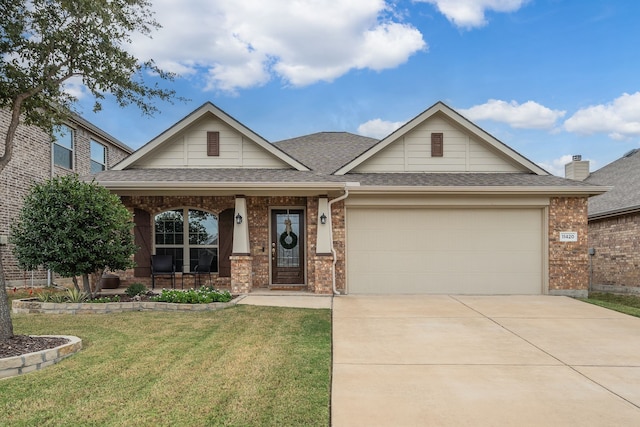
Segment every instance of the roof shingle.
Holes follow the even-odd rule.
[[[593,185],[599,185],[614,186],[611,190],[601,195],[593,197],[589,200],[589,216],[599,216],[616,213],[622,213],[634,210],[640,209],[640,149],[636,149],[628,153],[621,158],[592,173],[585,181]]]

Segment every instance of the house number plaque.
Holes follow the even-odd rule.
[[[578,234],[577,232],[569,231],[563,231],[565,232],[560,232],[559,241],[564,242],[577,242],[578,240]]]

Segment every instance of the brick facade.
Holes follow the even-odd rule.
[[[17,218],[22,205],[22,201],[27,194],[31,185],[57,175],[77,173],[81,176],[90,174],[90,140],[92,139],[107,147],[107,166],[111,167],[126,157],[129,153],[118,146],[77,123],[73,123],[69,125],[74,131],[74,170],[69,170],[52,165],[52,146],[50,136],[37,127],[20,125],[17,130],[12,159],[0,175],[0,235],[8,236],[11,223]],[[47,279],[47,272],[42,270],[31,272],[24,271],[19,268],[11,250],[11,245],[0,245],[0,256],[2,256],[7,286],[30,286],[32,282],[38,285],[45,284]],[[0,109],[0,139],[4,141],[10,118],[9,111]],[[0,154],[4,153],[4,143],[0,147]]]
[[[640,212],[590,221],[589,226],[589,247],[595,249],[595,255],[591,258],[593,271],[592,281],[593,289],[627,293],[640,293]]]
[[[214,277],[215,286],[230,287],[233,291],[242,293],[257,289],[268,289],[270,282],[270,250],[269,221],[271,208],[304,208],[306,223],[306,287],[311,293],[332,293],[333,269],[333,257],[329,255],[315,255],[318,197],[246,197],[250,245],[250,255],[233,257],[231,278]],[[580,296],[586,295],[589,281],[587,227],[587,197],[555,197],[549,200],[548,237],[549,294]],[[128,209],[139,208],[151,212],[151,219],[156,214],[166,210],[185,207],[207,210],[215,214],[234,207],[234,196],[126,196],[121,198]],[[339,202],[332,206],[333,242],[337,257],[335,277],[337,291],[344,291],[346,282],[345,261],[345,227],[344,202]],[[578,242],[561,242],[558,235],[563,231],[574,231],[578,233]],[[146,278],[133,278],[133,270],[119,273],[125,284],[133,280],[148,283]]]
[[[586,296],[588,289],[588,240],[587,217],[587,197],[551,197],[549,208],[549,293],[553,294],[577,296]],[[578,233],[578,242],[560,242],[559,234],[564,231],[574,231]]]
[[[244,293],[258,288],[269,289],[270,281],[270,209],[301,208],[305,210],[305,252],[306,256],[305,273],[307,290],[317,293],[332,293],[332,256],[316,256],[316,242],[318,197],[290,197],[280,196],[262,197],[246,196],[250,249],[249,256],[231,256],[231,279],[214,275],[213,286],[230,287],[234,293]],[[124,196],[120,197],[125,205],[132,213],[135,208],[144,210],[150,213],[150,222],[158,213],[168,210],[187,207],[204,210],[217,215],[224,210],[235,208],[235,196]],[[338,255],[336,282],[338,289],[344,289],[345,279],[344,264],[344,205],[340,202],[333,207],[334,223],[334,242]],[[149,284],[150,278],[134,277],[134,270],[118,273],[124,286],[134,281]]]

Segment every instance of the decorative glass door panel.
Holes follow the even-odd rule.
[[[305,263],[304,256],[304,211],[299,209],[283,209],[281,210],[272,210],[271,215],[271,230],[272,284],[304,284],[304,267]]]

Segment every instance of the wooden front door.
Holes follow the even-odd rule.
[[[304,219],[304,211],[300,209],[280,209],[271,211],[271,244],[272,284],[292,284],[299,285],[304,284],[304,264],[305,266],[304,235],[305,228]]]

